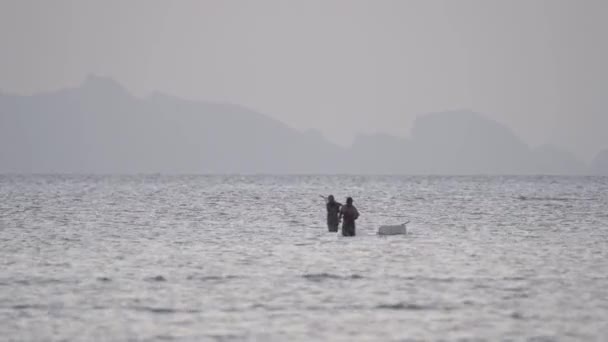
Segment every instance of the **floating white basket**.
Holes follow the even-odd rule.
[[[407,234],[407,230],[406,226],[409,221],[408,222],[398,225],[384,225],[379,227],[377,235],[402,235]]]

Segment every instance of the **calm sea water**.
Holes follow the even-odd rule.
[[[391,341],[396,340],[606,340],[608,336],[608,178],[544,177],[466,177],[220,176],[0,176],[0,340],[203,340],[234,341],[355,340]],[[326,231],[323,199],[318,195],[332,193],[340,200],[352,195],[361,214],[356,237],[349,239]],[[376,237],[378,225],[400,223],[411,219],[406,236]]]

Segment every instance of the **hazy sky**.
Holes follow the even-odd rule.
[[[77,85],[90,73],[112,77],[140,96],[159,91],[190,99],[232,102],[248,106],[300,129],[317,128],[333,141],[348,145],[357,132],[385,132],[407,137],[415,116],[423,113],[453,109],[472,109],[506,124],[530,145],[554,143],[588,159],[608,145],[608,1],[511,0],[447,1],[310,1],[47,1],[1,0],[0,8],[0,91],[25,94]]]

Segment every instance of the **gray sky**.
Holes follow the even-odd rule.
[[[288,1],[4,1],[0,2],[0,91],[25,94],[77,85],[90,73],[112,77],[138,95],[159,91],[190,99],[223,101],[245,105],[300,129],[318,128],[332,141],[348,145],[357,132],[383,132],[407,137],[415,116],[423,113],[454,109],[472,109],[509,126],[530,145],[554,143],[589,159],[602,148],[608,148],[608,2],[600,0],[454,1],[328,1],[324,0]]]

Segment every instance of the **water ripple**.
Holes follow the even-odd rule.
[[[70,176],[0,176],[0,335],[10,340],[279,340],[359,340],[382,341],[411,340],[601,340],[607,335],[608,297],[605,290],[608,270],[608,178],[581,177],[317,176]],[[355,239],[327,232],[323,200],[318,195],[332,193],[341,201],[352,195],[361,214]],[[375,233],[380,225],[400,223],[410,219],[407,237],[378,238]]]

